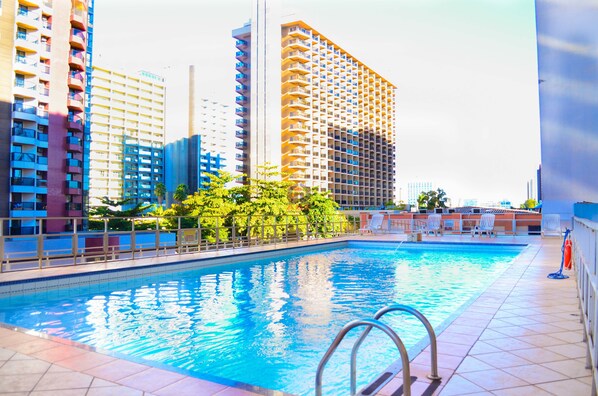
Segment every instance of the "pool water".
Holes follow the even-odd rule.
[[[499,247],[444,245],[422,247],[405,244],[398,249],[396,244],[350,243],[348,247],[212,267],[63,289],[0,299],[0,321],[128,355],[158,362],[202,376],[209,375],[300,395],[313,394],[316,368],[324,353],[342,326],[351,320],[371,317],[381,307],[394,303],[410,305],[422,312],[436,328],[491,284],[521,250],[520,246]],[[358,356],[359,387],[369,383],[399,356],[391,341],[375,329],[362,346]],[[360,331],[354,330],[341,345],[324,370],[325,395],[348,395],[350,347]],[[404,314],[392,313],[383,320],[394,328],[409,349],[427,335],[419,320]]]

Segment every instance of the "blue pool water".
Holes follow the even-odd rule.
[[[371,317],[379,308],[392,303],[411,305],[426,315],[434,327],[439,326],[495,280],[521,250],[521,246],[496,247],[455,245],[403,245],[397,251],[396,244],[350,243],[348,247],[212,267],[56,290],[0,299],[0,322],[32,329],[112,351],[158,362],[200,375],[210,375],[295,394],[313,394],[315,371],[320,359],[341,327],[350,320]],[[399,356],[390,341],[380,333],[373,331],[360,350],[358,360],[360,386],[367,384]],[[333,357],[324,371],[325,395],[348,394],[348,366],[352,332]],[[385,321],[394,327],[409,349],[426,336],[423,326],[413,317],[390,313]]]

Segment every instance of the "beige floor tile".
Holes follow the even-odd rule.
[[[484,392],[485,390],[479,386],[459,375],[454,375],[449,381],[442,389],[440,393],[441,396],[445,396],[462,395],[469,394],[477,392]]]
[[[472,347],[469,353],[471,355],[477,355],[481,354],[498,352],[502,351],[502,350],[494,346],[490,345],[485,342],[481,341],[479,341]]]
[[[467,353],[471,348],[471,346],[465,345],[446,342],[437,342],[437,350],[439,354],[444,354],[454,356],[459,356],[463,357],[467,355]],[[424,353],[430,353],[430,347],[428,346],[424,351]]]
[[[544,363],[565,360],[569,358],[543,348],[532,348],[530,349],[526,349],[510,351],[510,353],[525,359],[533,363]]]
[[[471,356],[467,356],[462,362],[459,366],[456,371],[458,373],[470,372],[486,370],[493,369],[494,367],[487,364],[482,361]]]
[[[116,360],[116,358],[106,355],[98,353],[92,352],[85,352],[85,353],[74,356],[60,361],[55,364],[74,370],[84,371]]]
[[[505,368],[502,370],[521,379],[533,384],[537,384],[542,383],[568,379],[567,377],[562,374],[546,368],[542,366],[533,364],[535,365],[530,365]]]
[[[556,362],[543,363],[542,366],[558,372],[570,378],[586,377],[591,374],[591,371],[585,368],[585,363],[574,360],[565,360]]]
[[[566,343],[565,341],[555,338],[545,334],[535,334],[537,335],[520,336],[516,337],[516,339],[533,345],[539,347],[546,347],[551,346],[562,345]]]
[[[88,388],[93,380],[92,376],[77,372],[59,372],[57,373],[46,373],[40,380],[35,387],[35,390],[60,390],[67,389]]]
[[[522,327],[536,332],[542,334],[550,334],[558,332],[563,332],[563,329],[560,327],[554,326],[550,324],[544,323],[536,323],[538,324],[527,325],[523,325]]]
[[[508,337],[509,338],[504,338],[485,340],[486,343],[492,346],[494,346],[504,351],[510,351],[520,349],[528,349],[534,347],[534,345]]]
[[[68,358],[86,353],[84,349],[66,345],[61,345],[54,348],[47,349],[31,354],[31,356],[44,360],[48,362],[57,362]]]
[[[11,349],[24,354],[32,354],[46,349],[50,349],[59,346],[60,344],[49,340],[41,339],[33,339],[35,340],[25,342],[20,344],[10,346],[10,350]]]
[[[497,390],[493,391],[492,393],[497,396],[550,396],[554,394],[545,391],[539,388],[529,385],[531,386],[527,386],[512,388]]]
[[[496,368],[501,368],[521,366],[530,364],[530,362],[520,357],[505,351],[500,352],[477,355],[476,356],[477,359],[492,366]]]
[[[560,339],[569,343],[579,343],[583,341],[583,336],[582,332],[578,331],[568,331],[564,332],[554,332],[550,333],[550,336],[556,338]]]
[[[9,375],[22,374],[45,373],[48,369],[50,367],[50,363],[35,359],[29,360],[21,360],[7,361],[0,369],[0,376]]]
[[[184,376],[176,373],[155,368],[151,368],[142,372],[117,380],[120,384],[142,390],[152,392],[165,387],[181,380],[185,377]]]
[[[486,390],[491,390],[489,391],[500,389],[518,387],[530,384],[529,383],[501,370],[495,369],[469,373],[462,373],[461,376]]]
[[[524,336],[537,335],[538,333],[532,330],[528,329],[518,326],[510,326],[508,327],[503,327],[497,328],[493,331],[497,333],[503,334],[503,338],[505,335],[508,336],[514,337],[519,336]],[[499,337],[494,337],[497,338],[501,338]]]
[[[122,360],[117,360],[84,371],[86,373],[99,378],[111,381],[116,381],[129,376],[149,369],[149,367],[144,365],[139,364]]]
[[[505,338],[505,334],[498,331],[494,329],[490,329],[486,328],[483,332],[478,339],[486,341],[485,340],[501,338]],[[509,328],[511,327],[513,326],[509,326]]]
[[[139,396],[144,396],[144,392],[140,390],[131,388],[124,386],[110,386],[108,387],[102,387],[90,388],[87,392],[86,396]]]
[[[8,349],[2,348],[0,348],[0,361],[6,361],[10,359],[15,353],[15,352]]]
[[[229,387],[213,395],[222,396],[261,396],[260,394],[240,389],[232,388]]]
[[[2,385],[2,389],[10,390],[13,392],[28,392],[32,390],[35,386],[42,376],[42,374],[19,374],[17,375],[10,375],[2,376],[0,380]]]
[[[564,356],[574,359],[581,358],[585,358],[587,353],[587,347],[585,343],[580,343],[576,344],[568,344],[553,346],[546,347],[546,349],[556,353],[562,354]]]
[[[447,332],[445,331],[440,334],[437,338],[437,342],[447,342],[457,344],[472,346],[474,345],[478,338],[478,336],[472,335],[467,335]]]
[[[183,379],[156,391],[153,393],[159,396],[184,396],[189,395],[206,396],[213,395],[227,388],[226,386],[210,382],[195,378],[188,377]]]
[[[565,395],[586,396],[591,394],[591,385],[586,384],[576,380],[572,379],[570,380],[566,380],[547,383],[536,385],[540,388],[555,395]]]
[[[51,390],[35,391],[31,392],[29,396],[85,396],[87,392],[87,388],[83,388],[81,389],[69,389]]]

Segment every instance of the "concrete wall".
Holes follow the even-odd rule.
[[[541,130],[543,213],[558,213],[564,221],[573,215],[573,203],[581,201],[598,202],[598,22],[598,7],[595,2],[584,0],[571,0],[564,3],[546,0],[536,0]]]

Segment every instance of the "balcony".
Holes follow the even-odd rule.
[[[294,120],[310,121],[310,117],[309,114],[301,111],[293,111],[288,114],[289,119]],[[303,124],[299,124],[296,126],[301,127],[307,127]]]
[[[37,109],[35,106],[27,105],[20,103],[14,103],[13,106],[13,113],[12,117],[17,120],[33,121],[37,121]]]
[[[303,145],[309,144],[311,141],[311,139],[300,136],[293,136],[287,141],[292,144]]]
[[[42,80],[48,81],[50,78],[50,66],[46,64],[40,64],[40,66],[38,70],[40,74],[39,77]]]
[[[237,62],[235,66],[237,70],[241,71],[245,71],[249,69],[249,64],[248,64],[244,62]]]
[[[73,170],[70,169],[73,168],[75,172],[80,171],[80,168],[82,168],[82,161],[78,159],[71,158],[67,158],[65,161],[67,168],[67,172],[69,173],[73,173]],[[79,168],[78,170],[75,168]]]
[[[35,169],[36,159],[36,155],[33,153],[28,153],[13,152],[11,155],[11,167],[21,169]]]
[[[288,77],[287,82],[288,82],[302,86],[305,86],[310,84],[310,79],[304,76],[304,75],[295,74]]]
[[[305,98],[310,96],[310,91],[302,87],[294,87],[287,90],[286,93],[291,95]]]
[[[80,203],[74,203],[70,202],[72,203],[65,203],[65,205],[66,215],[70,217],[77,217],[82,215],[82,204]]]
[[[296,37],[302,39],[309,39],[311,36],[309,31],[301,27],[297,26],[292,26],[294,27],[289,28],[288,34],[294,37]]]
[[[289,180],[295,180],[304,181],[306,178],[306,174],[302,172],[295,172],[289,176]]]
[[[304,109],[308,109],[310,105],[309,104],[307,101],[300,99],[295,99],[290,101],[289,100],[288,106],[290,107],[294,107]]]
[[[69,41],[71,47],[83,50],[87,47],[86,46],[87,36],[85,31],[76,28],[72,28],[70,32]]]
[[[66,124],[67,129],[78,132],[83,132],[84,128],[84,122],[82,117],[77,115],[71,114],[69,114],[67,118],[67,126]]]
[[[10,206],[10,210],[17,213],[11,213],[11,217],[46,217],[47,205],[45,202],[11,202]]]
[[[240,94],[241,94],[247,91],[250,88],[246,85],[240,84],[237,84],[236,87],[236,92]]]
[[[248,166],[244,165],[236,165],[236,168],[235,168],[237,172],[241,172],[244,173],[248,171]]]
[[[37,98],[37,84],[31,81],[25,80],[15,80],[14,89],[14,94],[24,97],[31,98]]]
[[[84,111],[83,95],[79,94],[69,94],[67,101],[67,107],[74,110],[79,111]]]
[[[248,143],[244,141],[240,142],[236,142],[235,144],[235,147],[238,149],[244,150],[248,148]]]
[[[236,75],[236,79],[238,82],[242,82],[246,81],[249,77],[247,74],[243,73],[237,73]]]
[[[65,183],[66,194],[73,195],[81,195],[82,192],[81,187],[81,181],[67,180]]]
[[[32,34],[23,33],[19,32],[16,36],[15,41],[15,46],[17,50],[19,50],[31,53],[37,53],[39,46],[39,40]]]
[[[77,89],[82,91],[85,87],[84,74],[80,72],[73,71],[69,74],[68,79],[68,84],[69,88]]]
[[[27,128],[17,127],[13,127],[12,131],[13,141],[15,143],[30,145],[35,145],[36,130]]]
[[[249,54],[247,52],[243,51],[237,51],[236,54],[236,58],[241,61],[247,60]]]
[[[26,28],[31,29],[37,30],[37,27],[41,16],[39,12],[34,12],[19,8],[17,14],[15,21],[18,26]]]
[[[248,121],[245,119],[237,119],[235,122],[236,125],[239,126],[244,126],[248,125]]]
[[[235,136],[238,138],[244,139],[244,138],[248,137],[248,132],[244,130],[238,130],[237,132],[236,130]]]
[[[245,96],[241,95],[236,97],[236,103],[241,105],[249,102],[249,98]]]
[[[291,39],[286,42],[286,47],[296,48],[301,50],[306,51],[310,49],[311,45],[309,42],[303,40],[297,39]]]
[[[247,107],[237,107],[235,110],[236,115],[244,115],[248,114],[249,110]]]
[[[248,47],[248,43],[247,41],[238,39],[236,42],[236,47],[242,50],[242,49],[246,49]]]
[[[235,159],[239,161],[247,160],[249,158],[247,154],[245,153],[239,153],[235,154]]]
[[[310,56],[307,54],[301,51],[291,51],[286,54],[285,59],[302,62],[307,62],[310,60]]]
[[[87,11],[80,8],[74,8],[71,14],[70,19],[71,25],[76,28],[83,30],[86,30],[87,18]]]
[[[310,72],[310,67],[304,65],[304,64],[297,62],[295,62],[288,65],[286,71],[294,72],[297,73],[306,74]]]
[[[83,51],[75,50],[71,50],[69,56],[68,61],[70,66],[76,69],[80,70],[84,70],[85,66],[85,54]]]

